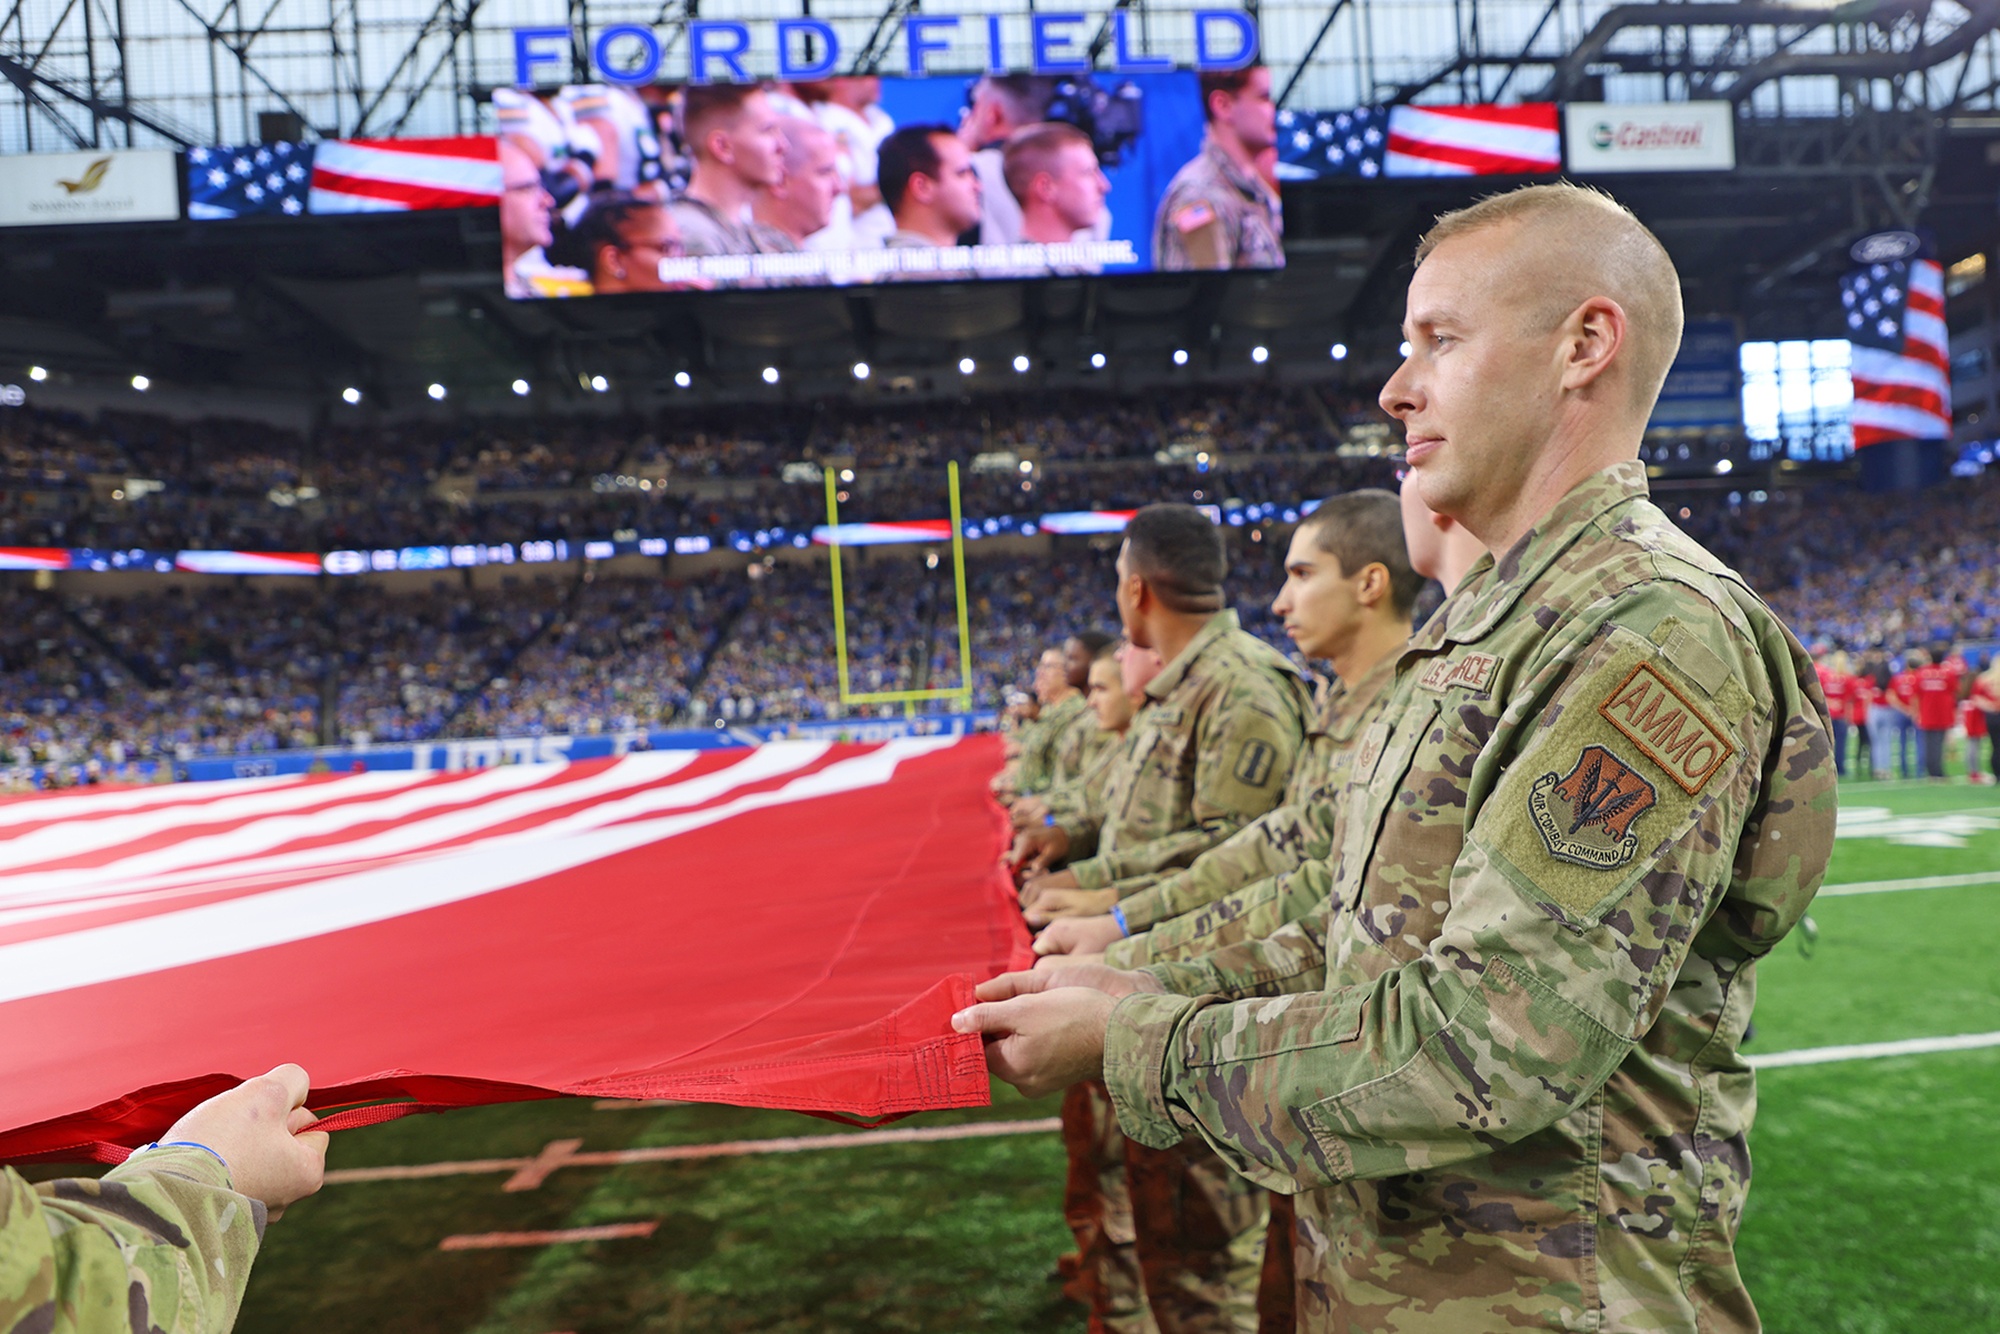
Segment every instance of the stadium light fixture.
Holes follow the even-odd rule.
[[[779,383],[780,375],[778,369],[774,366],[766,366],[762,372],[762,379],[766,384],[773,385]]]
[[[1184,366],[1188,363],[1189,355],[1186,350],[1176,348],[1172,354],[1172,360],[1174,365],[1179,366]]]
[[[29,378],[34,381],[41,382],[47,379],[49,373],[46,368],[38,365],[28,367]]]
[[[133,389],[140,392],[147,392],[151,386],[150,379],[144,375],[133,375],[130,382]]]
[[[1411,352],[1411,344],[1407,341],[1399,342],[1398,355],[1404,358],[1408,358]]]
[[[524,379],[518,378],[511,383],[512,392],[518,396],[527,396],[531,391],[530,383]]]
[[[363,396],[359,389],[351,386],[343,389],[341,396],[344,402],[350,405],[358,405],[361,401]]]
[[[839,474],[839,480],[843,483],[852,483],[855,479],[855,472],[851,469],[843,469]]]
[[[1262,345],[1256,345],[1251,351],[1251,360],[1257,364],[1263,364],[1268,360],[1269,354],[1268,349]]]
[[[691,387],[691,376],[687,371],[683,371],[677,372],[674,378],[674,382],[677,387],[684,389]]]
[[[1013,369],[1018,373],[1026,373],[1031,367],[1030,358],[1024,354],[1017,354],[1013,359]]]
[[[1344,360],[1348,354],[1348,347],[1343,343],[1334,343],[1329,351],[1332,359],[1337,361]]]
[[[429,397],[435,401],[443,401],[447,395],[447,388],[438,382],[429,384],[427,391]]]
[[[852,374],[857,381],[866,381],[872,372],[869,364],[864,361],[857,361],[852,368]]]
[[[607,392],[610,386],[607,378],[602,375],[593,375],[590,381],[590,387],[596,392],[602,393]]]
[[[959,359],[958,368],[962,375],[972,375],[977,367],[974,359],[967,357]]]
[[[1100,352],[1096,352],[1091,355],[1090,364],[1093,369],[1103,369],[1107,363],[1107,359],[1104,353]]]
[[[1714,472],[1719,475],[1725,475],[1729,473],[1733,470],[1733,461],[1726,458],[1717,461],[1714,467]]]

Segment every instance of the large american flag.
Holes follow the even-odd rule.
[[[1401,178],[1442,175],[1532,175],[1557,173],[1562,166],[1556,104],[1528,104],[1516,106],[1365,106],[1336,111],[1281,111],[1278,120],[1279,177],[1298,180],[1326,177]]]
[[[1857,449],[1894,439],[1949,439],[1952,432],[1948,347],[1942,266],[1935,260],[1917,259],[1874,264],[1854,270],[1842,279],[1841,289],[1852,353],[1854,445]]]
[[[496,206],[502,191],[496,140],[489,136],[441,139],[363,140],[200,147],[187,150],[190,218],[215,219]]]

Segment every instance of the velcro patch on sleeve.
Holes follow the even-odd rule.
[[[1699,793],[1707,782],[1734,756],[1736,747],[1723,736],[1722,730],[1649,663],[1641,662],[1598,705],[1598,713],[1690,795]]]
[[[1204,200],[1183,207],[1173,215],[1173,223],[1177,230],[1186,235],[1218,221],[1214,208]]]
[[[1238,780],[1251,787],[1262,787],[1268,784],[1276,767],[1277,752],[1274,746],[1263,740],[1253,738],[1245,742],[1240,749],[1238,759],[1233,772]]]

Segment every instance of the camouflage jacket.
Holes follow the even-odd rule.
[[[12,1170],[0,1170],[0,1334],[61,1330],[86,1334],[218,1334],[234,1325],[265,1225],[265,1206],[229,1189],[227,1170],[199,1148],[156,1149],[96,1179],[67,1179],[32,1186]]]
[[[1233,892],[1326,856],[1330,848],[1332,802],[1320,798],[1330,787],[1336,791],[1344,779],[1353,740],[1381,711],[1395,667],[1393,656],[1370,671],[1352,688],[1338,679],[1325,682],[1302,752],[1288,782],[1282,804],[1195,860],[1193,864],[1128,894],[1122,881],[1120,909],[1130,930],[1136,933],[1222,899]]]
[[[1153,974],[1182,995],[1137,995],[1119,1002],[1106,1039],[1105,1080],[1129,1136],[1161,1147],[1195,1131],[1248,1176],[1298,1197],[1301,1329],[1755,1329],[1757,1321],[1732,1252],[1748,1183],[1754,1077],[1739,1051],[1754,996],[1755,965],[1804,914],[1832,851],[1836,794],[1826,709],[1807,655],[1763,603],[1645,499],[1644,470],[1633,461],[1582,482],[1497,562],[1485,558],[1404,653],[1386,716],[1363,735],[1335,821],[1330,914]]]
[[[1133,720],[1124,757],[1106,776],[1101,804],[1087,811],[1057,818],[1070,839],[1070,866],[1080,887],[1098,890],[1128,875],[1186,865],[1274,806],[1282,796],[1299,751],[1311,698],[1302,672],[1273,648],[1240,629],[1234,610],[1218,612],[1146,688],[1148,703]]]
[[[1081,705],[1081,696],[1072,696],[1044,709],[1039,717],[1023,726],[1018,733],[1019,753],[1013,765],[1015,791],[1024,794],[1038,794],[1054,786],[1053,771],[1055,747],[1065,726],[1072,721]]]
[[[1137,729],[1128,729],[1122,736],[1100,730],[1102,748],[1082,774],[1071,780],[1052,788],[1042,795],[1053,823],[1065,825],[1084,822],[1092,811],[1102,810],[1103,795],[1112,773],[1124,762],[1137,738]]]
[[[1183,166],[1170,181],[1157,210],[1153,243],[1154,267],[1159,270],[1277,268],[1284,266],[1282,211],[1277,193],[1254,173],[1243,170],[1209,136],[1199,154]]]
[[[1084,704],[1054,740],[1051,758],[1051,787],[1067,783],[1085,776],[1119,738],[1101,727],[1095,711]]]

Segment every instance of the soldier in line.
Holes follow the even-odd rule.
[[[1017,756],[994,780],[995,791],[1007,799],[1038,794],[1080,778],[1107,744],[1107,733],[1097,725],[1086,700],[1090,664],[1116,642],[1100,632],[1086,631],[1042,652],[1032,684],[1039,707],[1038,717],[1020,730]]]
[[[760,191],[783,182],[785,147],[779,113],[766,90],[757,84],[697,84],[683,90],[682,131],[694,164],[685,191],[669,205],[689,256],[746,255],[796,250],[783,233],[756,225],[751,212]]]
[[[1016,831],[1037,824],[1079,818],[1091,810],[1101,809],[1106,782],[1123,761],[1132,738],[1131,721],[1152,701],[1145,688],[1165,665],[1156,651],[1136,647],[1127,641],[1106,639],[1091,658],[1086,675],[1086,723],[1095,729],[1097,736],[1076,776],[1038,795],[1020,798],[1009,810]]]
[[[1754,1077],[1739,1053],[1754,994],[1755,966],[1804,914],[1832,851],[1836,797],[1828,719],[1807,654],[1754,593],[1650,504],[1637,448],[1682,328],[1678,276],[1658,240],[1609,197],[1566,184],[1522,188],[1444,216],[1420,244],[1404,324],[1411,351],[1380,396],[1407,428],[1408,459],[1427,505],[1460,521],[1491,550],[1401,657],[1385,717],[1364,735],[1335,819],[1330,899],[1341,911],[1181,964],[1009,975],[988,984],[955,1026],[987,1035],[991,1067],[1031,1093],[1101,1076],[1132,1139],[1161,1146],[1197,1132],[1246,1175],[1296,1196],[1299,1322],[1305,1330],[1527,1328],[1754,1330],[1758,1319],[1732,1253],[1748,1184]]]
[[[1021,129],[1007,139],[1003,152],[1003,180],[1008,194],[1020,209],[1020,240],[1048,245],[1071,244],[1081,234],[1087,236],[1104,216],[1110,183],[1099,163],[1089,136],[1072,124],[1047,122]],[[1096,267],[1052,264],[1019,276],[1072,275],[1097,271]]]
[[[773,245],[800,248],[831,223],[844,187],[839,160],[839,145],[832,135],[813,121],[794,116],[780,117],[780,130],[784,144],[781,180],[759,191],[752,204],[752,215],[759,230],[775,232],[784,239]]]
[[[1178,171],[1160,200],[1154,231],[1153,264],[1159,270],[1274,268],[1283,266],[1281,209],[1278,195],[1257,170],[1257,157],[1276,144],[1276,108],[1272,98],[1270,71],[1254,65],[1238,71],[1201,74],[1199,86],[1207,128],[1201,153]]]
[[[267,1222],[278,1219],[287,1205],[320,1189],[329,1135],[309,1128],[317,1118],[303,1108],[310,1081],[300,1066],[285,1065],[204,1102],[180,1118],[158,1145],[148,1146],[99,1179],[64,1179],[32,1186],[11,1169],[0,1169],[0,1329],[15,1334],[61,1329],[79,1334],[126,1334],[137,1329],[162,1334],[220,1334],[234,1325]]]
[[[961,234],[979,223],[983,198],[980,180],[964,144],[945,125],[931,124],[902,127],[883,140],[878,150],[878,172],[883,198],[895,219],[896,229],[884,244],[893,249],[956,247]]]
[[[1014,849],[1015,864],[1037,867],[1072,858],[1068,872],[1031,875],[1022,891],[1025,905],[1050,884],[1109,883],[1121,876],[1185,865],[1277,804],[1299,752],[1309,700],[1302,673],[1275,650],[1241,630],[1222,593],[1228,564],[1219,531],[1201,512],[1187,505],[1153,505],[1134,515],[1117,560],[1117,602],[1129,639],[1166,659],[1168,665],[1144,688],[1148,700],[1091,810],[1052,812],[1051,822],[1024,830]],[[1071,1167],[1065,1211],[1079,1242],[1075,1294],[1089,1301],[1095,1324],[1111,1330],[1235,1330],[1253,1326],[1269,1198],[1206,1151],[1173,1155],[1148,1179],[1166,1184],[1178,1225],[1170,1254],[1142,1268],[1136,1244],[1124,1142],[1101,1090],[1078,1085],[1065,1098],[1063,1116]]]

